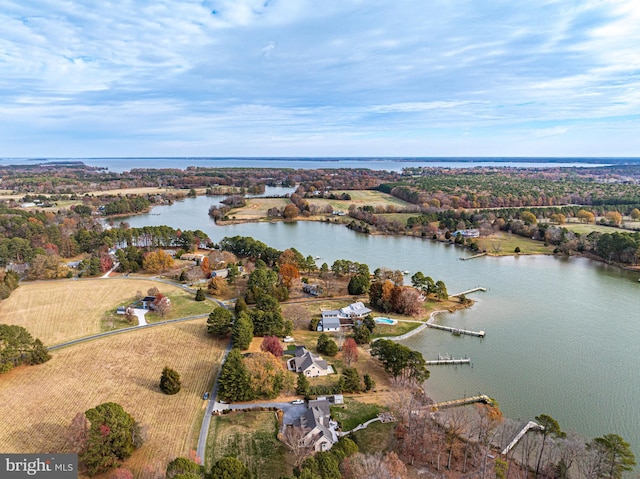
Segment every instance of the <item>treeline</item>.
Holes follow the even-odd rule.
[[[46,347],[40,339],[34,339],[26,329],[20,326],[14,325],[0,324],[0,373],[4,373],[19,365],[26,364],[40,364],[49,360],[50,356]]]
[[[118,215],[133,214],[142,212],[148,209],[151,204],[151,202],[143,196],[139,195],[132,195],[120,198],[114,201],[108,202],[101,207],[105,216]]]

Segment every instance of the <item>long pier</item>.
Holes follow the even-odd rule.
[[[517,435],[513,439],[502,451],[501,454],[504,455],[508,454],[508,453],[530,429],[541,430],[545,428],[534,421],[529,421]]]
[[[430,406],[433,411],[440,409],[459,406],[480,402],[487,404],[491,404],[492,402],[491,398],[485,395],[477,395],[479,396],[468,397],[461,399],[446,401],[433,404]]]
[[[472,336],[481,337],[481,338],[485,336],[485,331],[481,330],[482,331],[476,331],[466,330],[458,328],[440,325],[435,324],[431,323],[426,323],[428,327],[441,330],[448,331],[455,335],[468,335]]]
[[[461,295],[465,295],[479,291],[486,292],[487,290],[486,288],[482,287],[476,287],[476,288],[450,295],[450,297],[457,297]]]
[[[427,365],[447,365],[466,364],[470,364],[470,358],[465,358],[461,359],[447,359],[433,360],[429,360],[425,361],[426,366]]]
[[[484,253],[480,253],[469,257],[460,257],[459,259],[463,261],[469,260],[485,256],[488,254],[485,251]]]

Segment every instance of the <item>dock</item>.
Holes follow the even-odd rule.
[[[486,292],[487,290],[486,288],[482,287],[476,287],[476,288],[450,295],[450,297],[457,297],[461,295],[465,295],[480,291],[482,292]]]
[[[476,331],[466,330],[458,328],[446,326],[439,325],[431,323],[425,323],[431,328],[447,331],[455,335],[467,335],[484,338],[486,332],[482,330],[480,331]]]
[[[465,405],[481,402],[487,404],[492,404],[493,401],[488,396],[484,395],[477,395],[479,396],[468,397],[461,399],[446,401],[433,404],[430,406],[433,411],[440,409]]]
[[[484,253],[480,253],[469,257],[460,257],[459,259],[463,261],[469,260],[485,256],[488,254],[485,251]]]
[[[465,354],[465,358],[457,359],[453,358],[448,355],[444,355],[438,354],[438,360],[429,360],[425,361],[425,365],[449,365],[466,364],[470,364],[470,359]]]
[[[508,445],[502,450],[501,454],[504,455],[508,454],[509,452],[530,429],[539,430],[543,430],[544,427],[537,423],[533,421],[529,421],[516,435]]]

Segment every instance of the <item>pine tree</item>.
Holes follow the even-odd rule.
[[[176,394],[180,391],[181,387],[180,377],[178,373],[174,370],[166,366],[165,366],[162,372],[160,383],[160,388],[164,393],[168,395],[172,395]]]
[[[308,379],[303,373],[299,373],[298,375],[296,388],[296,392],[297,394],[307,396],[309,393],[310,387],[310,383]]]
[[[232,341],[234,348],[242,349],[243,350],[248,348],[253,338],[253,324],[247,313],[241,313],[236,319],[233,325],[232,332]]]
[[[204,290],[202,288],[198,288],[198,289],[195,296],[195,300],[198,301],[203,301],[206,299]]]
[[[30,363],[34,365],[37,364],[41,364],[47,361],[52,358],[48,351],[48,348],[44,345],[40,339],[35,339],[33,344],[33,348],[31,352]]]
[[[238,349],[232,349],[229,353],[225,362],[222,368],[218,382],[219,388],[219,396],[226,401],[243,401],[253,399],[253,391],[251,387],[251,376],[244,364],[242,355]]]

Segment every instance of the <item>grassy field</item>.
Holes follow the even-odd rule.
[[[506,255],[513,255],[516,247],[520,247],[520,254],[552,254],[554,247],[550,246],[544,246],[543,242],[530,239],[508,233],[496,233],[488,237],[478,238],[478,245],[481,250],[486,250],[489,254]]]
[[[261,412],[253,411],[228,414],[212,418],[207,446],[205,463],[208,467],[218,459],[227,455],[235,456],[248,466],[256,479],[270,479],[291,474],[292,468],[292,461],[288,456],[286,446],[276,439],[278,427],[275,412]]]
[[[53,358],[45,364],[18,368],[0,376],[0,450],[7,453],[68,452],[66,436],[69,425],[75,414],[109,401],[120,403],[147,431],[148,440],[125,464],[140,479],[155,479],[165,470],[167,462],[180,455],[185,456],[196,446],[199,427],[205,404],[201,399],[203,392],[211,388],[226,344],[208,336],[203,320],[175,324],[118,335],[63,349],[52,353]],[[160,392],[158,385],[161,372],[166,364],[180,373],[183,388],[176,396],[168,396]]]
[[[345,193],[350,194],[351,200],[326,199],[320,198],[309,198],[307,201],[311,204],[316,205],[323,209],[327,205],[331,205],[334,210],[346,212],[351,204],[358,206],[362,206],[369,205],[374,207],[379,206],[386,207],[390,205],[401,208],[412,205],[391,195],[377,191],[367,190],[350,190],[348,191],[337,191],[333,192],[336,196]]]
[[[383,453],[393,450],[393,446],[395,423],[388,423],[374,422],[365,429],[360,430],[353,433],[353,439],[358,445],[359,451],[366,454]]]
[[[119,306],[129,304],[135,299],[136,291],[141,291],[144,295],[148,289],[155,287],[171,298],[175,308],[166,318],[187,316],[210,311],[214,307],[208,302],[197,302],[190,300],[191,294],[177,287],[152,281],[139,279],[94,279],[90,280],[23,283],[5,300],[0,303],[0,314],[4,323],[23,326],[35,337],[40,338],[47,346],[105,331],[105,319],[114,316],[114,311]],[[129,325],[123,323],[119,326]]]
[[[276,207],[280,209],[291,203],[289,199],[285,198],[253,198],[251,199],[247,199],[245,207],[233,209],[228,213],[229,219],[242,220],[255,220],[265,218],[267,218],[267,211],[271,208]]]
[[[344,405],[334,406],[331,407],[331,412],[332,418],[338,422],[343,432],[344,431],[349,431],[361,424],[376,417],[384,409],[378,405],[363,403],[356,400],[347,398]]]

